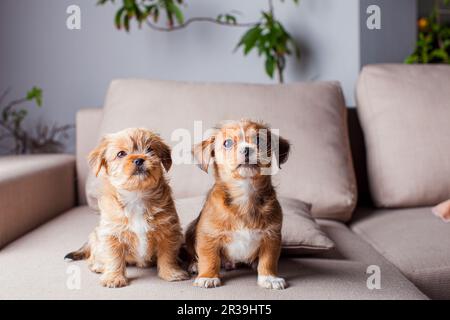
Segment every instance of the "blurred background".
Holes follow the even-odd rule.
[[[137,21],[131,19],[129,32],[116,29],[115,17],[124,4],[122,0],[98,5],[96,0],[0,0],[0,92],[3,98],[0,105],[3,109],[13,100],[23,98],[16,110],[27,110],[21,114],[12,114],[10,109],[6,119],[14,126],[14,121],[20,120],[21,130],[35,136],[34,144],[39,144],[39,139],[54,139],[55,146],[34,148],[18,151],[10,137],[0,138],[0,154],[13,153],[74,151],[74,130],[69,126],[74,124],[77,110],[89,107],[101,107],[110,81],[115,78],[131,77],[195,81],[277,83],[277,77],[270,77],[263,57],[259,57],[256,49],[244,56],[245,44],[235,51],[236,46],[249,28],[198,22],[174,32],[156,31],[144,24],[139,29]],[[354,106],[354,85],[361,67],[367,64],[390,62],[403,63],[407,57],[415,52],[420,28],[429,28],[430,20],[419,20],[431,15],[437,3],[433,0],[300,0],[298,4],[291,0],[183,0],[174,2],[181,11],[184,20],[178,21],[180,17],[175,15],[175,24],[196,16],[216,17],[227,12],[240,22],[259,21],[262,11],[267,11],[271,1],[276,19],[281,22],[300,51],[299,60],[294,54],[286,55],[286,65],[283,73],[285,82],[328,80],[338,80],[342,83],[347,105]],[[80,7],[81,30],[70,30],[66,24],[71,14],[66,11],[71,4]],[[368,23],[373,23],[373,11],[367,10],[373,4],[380,8],[380,29],[368,28]],[[448,12],[443,8],[440,24],[448,22]],[[156,24],[165,28],[169,26],[166,17]],[[38,106],[42,97],[42,107]]]

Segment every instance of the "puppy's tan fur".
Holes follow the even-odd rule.
[[[271,180],[271,175],[262,174],[262,170],[270,168],[272,164],[272,154],[278,155],[278,163],[282,164],[287,160],[290,147],[286,140],[271,133],[266,126],[255,122],[242,120],[224,125],[211,137],[193,148],[193,152],[203,170],[207,171],[212,158],[216,182],[209,193],[199,217],[190,226],[186,234],[186,245],[199,274],[193,285],[208,288],[221,285],[219,275],[221,263],[226,262],[227,266],[239,263],[251,264],[257,262],[258,284],[263,287],[273,289],[284,289],[286,285],[284,279],[277,277],[277,267],[281,246],[282,211]],[[245,147],[253,150],[249,158],[245,158]],[[224,144],[226,140],[232,140],[232,146],[227,148]],[[264,143],[267,147],[263,153],[261,145]],[[254,164],[245,165],[250,162]]]
[[[181,228],[172,197],[171,190],[164,175],[164,168],[167,172],[172,164],[170,148],[156,135],[146,129],[127,129],[104,137],[96,149],[89,154],[89,162],[96,175],[101,179],[102,186],[98,203],[101,213],[99,226],[92,232],[87,243],[80,250],[70,253],[66,257],[74,260],[87,259],[91,270],[101,274],[101,285],[108,287],[122,287],[128,284],[126,276],[126,265],[147,266],[156,259],[159,276],[168,281],[187,280],[188,274],[178,267],[177,256],[182,240]]]

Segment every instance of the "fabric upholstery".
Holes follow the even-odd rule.
[[[73,156],[67,155],[35,155],[31,156],[0,156],[0,249],[5,245],[53,217],[67,210],[75,205],[75,160]]]
[[[310,211],[310,205],[295,199],[285,198],[279,198],[283,211],[282,244],[284,253],[293,254],[314,254],[332,249],[334,244],[321,229],[311,216]],[[184,198],[176,200],[177,211],[180,218],[180,223],[185,231],[189,224],[198,217],[203,205],[205,197],[194,197],[192,198]]]
[[[109,289],[101,287],[99,283],[99,276],[89,271],[85,261],[73,262],[66,262],[62,259],[66,253],[81,246],[96,224],[98,217],[87,207],[78,207],[58,217],[7,246],[0,253],[0,265],[3,269],[0,273],[0,299],[177,299],[181,300],[198,299],[222,299],[226,300],[239,299],[427,299],[424,295],[366,243],[361,240],[344,225],[337,222],[325,222],[324,228],[337,245],[334,253],[330,253],[324,258],[293,258],[283,257],[280,262],[280,275],[286,277],[290,287],[283,291],[272,291],[256,287],[256,273],[248,268],[224,273],[224,287],[208,290],[192,287],[192,280],[176,283],[171,283],[158,279],[155,268],[147,269],[128,268],[128,275],[132,280],[130,286],[119,289]],[[367,275],[365,274],[368,264],[378,264],[383,271],[381,290],[369,290],[366,286]],[[80,290],[73,289],[74,277],[80,275]],[[365,261],[357,260],[358,257],[365,257]]]
[[[361,73],[357,88],[357,96],[358,112],[366,140],[369,178],[374,203],[379,207],[399,207],[432,206],[450,198],[450,127],[448,123],[450,116],[450,65],[396,65],[374,65],[365,67]]]
[[[190,146],[196,142],[200,142],[204,132],[221,121],[245,118],[269,122],[272,128],[279,129],[279,134],[292,142],[292,149],[290,158],[279,173],[273,177],[281,195],[302,200],[313,205],[313,213],[315,217],[336,219],[344,221],[349,219],[356,202],[356,186],[348,138],[346,109],[341,89],[338,83],[333,82],[303,83],[283,85],[218,84],[198,84],[144,80],[114,80],[111,85],[107,94],[100,133],[105,134],[113,132],[129,127],[146,127],[159,133],[172,146],[180,146],[180,134],[187,133],[190,141],[181,140],[187,144],[186,152],[188,164],[175,162],[171,171],[173,192],[177,198],[204,195],[210,186],[213,178],[198,170],[190,159]],[[201,122],[201,127],[194,130],[196,120]]]
[[[351,228],[404,273],[416,286],[433,299],[450,299],[450,224],[444,222],[432,214],[431,208],[416,208],[414,209],[394,209],[390,210],[370,209],[359,209],[356,214],[356,221],[351,224]]]
[[[102,109],[81,109],[76,116],[76,155],[77,159],[76,163],[77,173],[78,200],[79,204],[83,205],[87,203],[85,185],[86,187],[86,181],[90,170],[88,166],[87,157],[90,151],[94,149],[98,141],[98,133],[102,118]]]

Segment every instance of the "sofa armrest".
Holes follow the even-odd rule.
[[[0,248],[57,215],[73,207],[76,199],[75,184],[75,158],[71,155],[28,155],[24,156],[10,156],[0,157]]]

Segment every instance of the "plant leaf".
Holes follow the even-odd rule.
[[[30,100],[35,100],[36,104],[40,107],[42,106],[42,89],[38,88],[39,87],[34,86],[31,90],[27,92],[27,94],[26,99],[32,101]]]
[[[239,42],[236,48],[236,49],[241,46],[244,46],[244,54],[246,55],[254,48],[256,43],[260,37],[261,35],[262,30],[261,30],[259,25],[258,25],[254,27],[253,27],[245,33]]]
[[[174,14],[175,17],[179,25],[184,23],[184,16],[182,12],[178,6],[172,1],[168,1],[167,4],[167,10]]]
[[[271,55],[267,56],[265,63],[265,67],[266,73],[270,76],[268,77],[273,78],[274,74],[275,66],[275,60]]]

